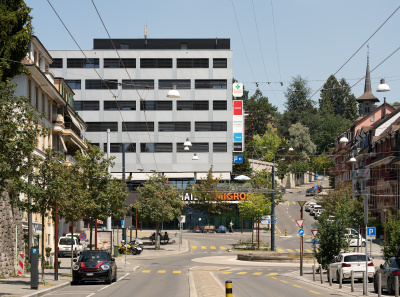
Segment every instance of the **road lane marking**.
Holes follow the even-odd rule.
[[[231,274],[233,272],[222,272],[222,274]]]
[[[166,270],[158,270],[157,273],[166,273]]]
[[[282,280],[279,281],[286,283],[290,283],[289,282]]]
[[[314,291],[308,290],[308,291],[312,293],[317,294],[319,295],[320,293]]]
[[[294,285],[292,286],[299,288],[303,288],[301,286]]]
[[[197,246],[192,246],[192,249],[197,249]]]
[[[296,204],[296,202],[294,201],[291,202],[294,204]]]
[[[220,249],[226,249],[226,247],[222,246],[220,246]]]
[[[312,251],[308,249],[304,250],[308,252],[311,253],[312,253]]]
[[[242,275],[247,274],[247,272],[239,272],[235,274]]]
[[[283,252],[285,251],[282,249],[277,249],[278,251]]]
[[[124,276],[120,277],[117,281],[119,281],[123,279],[124,278],[130,274],[128,273],[127,272]]]
[[[290,202],[288,201],[286,201],[289,206]]]
[[[279,275],[278,274],[278,273],[270,273],[265,276]]]
[[[287,251],[291,252],[295,252],[293,250],[289,249],[287,249]]]
[[[206,246],[201,246],[201,249],[206,249]]]
[[[217,248],[214,246],[209,247],[214,250]]]
[[[150,270],[143,270],[142,273],[150,273]]]
[[[85,297],[89,297],[95,295],[97,293],[92,293],[88,295]]]
[[[256,272],[251,275],[260,275],[264,272]]]
[[[110,284],[106,286],[105,286],[98,290],[98,292],[103,290],[113,285],[115,283],[111,283],[113,284]]]
[[[296,251],[301,252],[301,250],[299,249],[295,249]]]
[[[178,270],[174,270],[173,273],[176,274],[181,274],[181,273],[180,269],[178,272]]]
[[[272,277],[270,278],[277,279],[276,277]]]

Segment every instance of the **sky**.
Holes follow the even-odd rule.
[[[400,100],[400,49],[388,58],[400,45],[399,31],[400,25],[400,9],[395,13],[400,4],[397,0],[378,1],[366,0],[338,0],[334,1],[314,0],[204,0],[200,1],[182,0],[149,0],[143,1],[121,0],[24,0],[32,10],[34,33],[48,50],[78,48],[50,6],[50,2],[82,49],[93,49],[93,38],[109,38],[96,11],[95,5],[112,38],[144,38],[144,25],[147,25],[147,38],[230,38],[233,55],[233,75],[252,95],[258,86],[262,92],[280,112],[284,112],[286,99],[284,93],[293,78],[299,75],[307,80],[313,94],[321,87],[330,75],[336,73],[348,59],[352,58],[336,75],[337,79],[345,78],[350,85],[355,96],[360,97],[364,91],[364,80],[357,82],[365,76],[367,60],[367,44],[369,44],[370,70],[377,68],[371,72],[372,91],[382,104],[384,96],[390,104]],[[387,93],[377,93],[376,89],[381,78],[385,78],[391,90]],[[321,93],[317,92],[311,99],[317,102]],[[376,34],[355,54],[358,49],[374,34]],[[387,19],[387,22],[376,32]]]

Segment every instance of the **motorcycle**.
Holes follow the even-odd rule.
[[[139,246],[141,245],[139,243],[131,242],[131,252],[133,255],[140,254],[143,250],[143,248]]]
[[[139,254],[144,250],[142,249],[144,248],[140,247],[140,244],[133,241],[125,244],[125,242],[121,242],[121,243],[118,250],[120,254],[125,254],[130,253],[134,255]]]

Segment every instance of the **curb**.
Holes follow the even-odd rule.
[[[67,287],[71,285],[71,282],[67,282],[63,284],[62,284],[46,289],[28,295],[24,295],[24,297],[31,297],[42,296],[49,293],[53,291],[55,291],[62,288]]]

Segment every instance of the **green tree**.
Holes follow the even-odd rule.
[[[285,144],[285,141],[279,137],[277,130],[270,124],[269,124],[265,126],[265,131],[261,136],[257,134],[253,136],[254,141],[256,149],[260,151],[264,160],[269,161],[274,161],[274,157],[279,148],[284,144]]]
[[[211,166],[208,172],[206,177],[197,181],[194,185],[193,189],[194,191],[193,196],[198,200],[195,200],[194,208],[200,210],[206,214],[206,223],[208,226],[210,216],[219,215],[224,207],[224,202],[219,199],[219,192],[224,192],[224,187],[220,183],[221,177],[213,177],[213,166]]]
[[[310,157],[316,153],[316,146],[311,140],[309,129],[300,123],[297,123],[292,125],[289,129],[289,143],[293,148],[295,152],[296,158],[298,161],[305,162],[310,162]]]
[[[0,80],[4,82],[9,78],[11,78],[18,74],[27,73],[26,68],[20,63],[29,51],[29,45],[32,39],[33,29],[31,22],[32,18],[30,15],[31,9],[27,6],[23,0],[2,0],[0,6],[0,54]]]
[[[33,154],[33,152],[37,145],[38,137],[46,132],[40,125],[40,116],[29,103],[28,98],[15,96],[15,84],[11,84],[9,80],[5,82],[0,82],[0,193],[7,191],[14,193],[20,192],[23,188],[29,186],[24,178],[32,172],[35,164]],[[10,195],[12,202],[17,203],[19,199],[16,195]]]
[[[169,222],[176,218],[181,214],[184,204],[181,198],[182,193],[167,182],[166,177],[159,173],[158,173],[151,176],[142,186],[138,188],[139,195],[138,196],[138,200],[134,205],[134,207],[143,221],[156,224],[156,234],[158,234],[160,230],[160,226],[162,222]]]
[[[329,174],[329,169],[334,166],[334,164],[333,160],[329,156],[325,154],[320,154],[322,155],[313,156],[311,159],[311,171],[316,172],[323,173],[325,176],[325,174]]]
[[[389,211],[388,211],[386,223],[385,222],[384,226],[386,230],[386,244],[381,247],[383,254],[384,259],[386,260],[391,257],[396,257],[398,253],[400,246],[400,223],[398,219]]]
[[[101,218],[107,218],[110,209],[109,196],[107,192],[108,186],[111,176],[108,172],[108,168],[115,164],[111,161],[116,157],[104,158],[106,153],[101,152],[100,148],[87,142],[88,148],[84,155],[78,150],[75,156],[77,160],[77,164],[81,169],[83,173],[84,182],[86,186],[86,190],[88,191],[90,205],[87,210],[86,215],[90,220],[90,247],[92,250],[92,237],[94,221]]]

